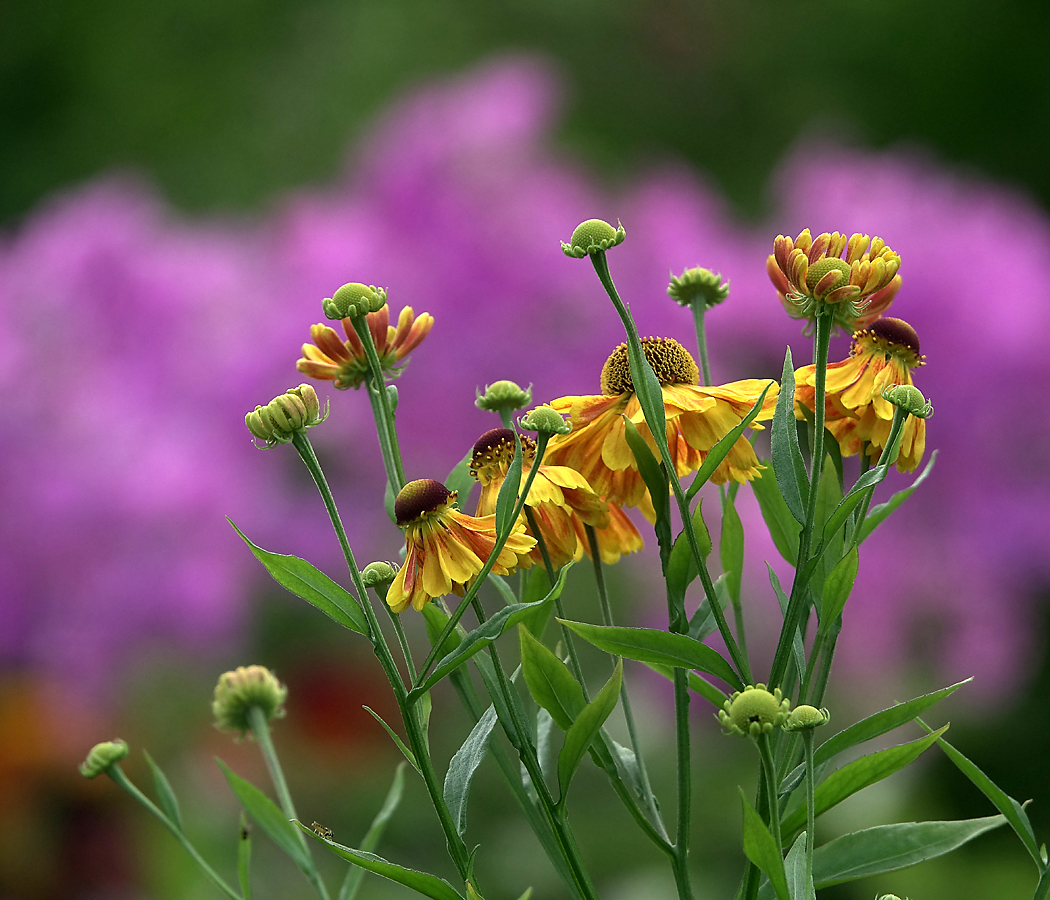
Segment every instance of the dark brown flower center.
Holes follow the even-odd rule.
[[[875,336],[881,338],[890,344],[898,345],[912,351],[916,357],[921,357],[919,337],[913,327],[901,319],[883,316],[870,325],[867,330]]]
[[[652,366],[661,384],[699,384],[699,370],[691,355],[675,339],[650,337],[641,340],[643,353]],[[631,377],[626,344],[621,344],[613,352],[604,364],[601,375],[601,387],[603,395],[612,396],[635,391]]]
[[[394,506],[395,517],[398,525],[403,526],[427,513],[434,512],[455,496],[455,492],[451,492],[441,483],[432,479],[419,479],[408,483],[398,494]]]
[[[475,442],[472,453],[470,470],[473,477],[486,484],[498,473],[502,475],[511,462],[515,451],[515,433],[509,428],[495,428],[486,432]],[[521,435],[523,458],[523,464],[527,465],[535,458],[536,442],[525,435]]]

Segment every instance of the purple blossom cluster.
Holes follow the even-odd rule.
[[[0,463],[0,663],[104,691],[146,648],[171,645],[213,652],[243,634],[259,572],[224,518],[227,514],[261,545],[339,570],[334,539],[289,450],[256,451],[243,424],[244,413],[300,380],[293,365],[326,296],[347,280],[381,285],[389,290],[392,317],[406,304],[435,315],[436,324],[400,381],[399,425],[408,477],[443,477],[493,421],[472,405],[476,388],[505,377],[533,387],[535,400],[598,392],[600,365],[623,335],[589,264],[563,257],[557,246],[583,218],[622,219],[629,238],[609,256],[614,275],[644,334],[674,336],[692,346],[692,318],[665,295],[669,272],[700,264],[719,271],[733,284],[730,299],[708,315],[715,380],[778,376],[785,344],[802,365],[810,351],[765,276],[765,260],[777,232],[856,230],[879,234],[902,255],[904,285],[891,311],[917,327],[928,361],[915,380],[935,405],[928,446],[942,449],[936,468],[919,495],[870,538],[840,644],[840,665],[866,675],[908,664],[918,647],[928,665],[947,678],[976,674],[986,692],[1017,682],[1037,648],[1035,590],[1047,583],[1048,476],[1040,460],[1047,442],[1046,374],[1050,222],[1024,197],[953,173],[914,154],[803,147],[782,167],[777,213],[759,228],[735,222],[716,194],[684,165],[645,172],[619,194],[605,189],[581,160],[556,154],[549,135],[557,119],[558,80],[536,60],[510,58],[417,91],[392,109],[358,148],[341,184],[291,195],[253,222],[178,219],[142,186],[108,179],[53,200],[0,242],[0,378],[11,414]],[[332,418],[312,434],[337,492],[359,560],[394,557],[401,538],[384,517],[382,469],[365,396],[317,387],[332,400]],[[775,557],[746,489],[740,494],[749,537],[748,590],[760,612],[768,609],[763,560]],[[849,344],[840,338],[831,358],[842,359]]]

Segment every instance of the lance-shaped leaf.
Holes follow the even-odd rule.
[[[432,602],[424,605],[422,612],[425,626],[430,642],[433,646],[444,632],[450,618],[438,604]],[[457,626],[446,638],[440,649],[442,656],[446,656],[454,651],[459,645],[466,632],[461,626]]]
[[[947,725],[934,733],[912,742],[882,750],[856,760],[834,772],[816,788],[814,802],[815,815],[819,816],[853,794],[887,777],[911,763],[935,741],[947,729]],[[806,809],[801,805],[783,819],[782,828],[784,834],[790,834],[803,827],[806,821]]]
[[[774,474],[782,496],[790,512],[799,523],[805,523],[805,509],[809,480],[799,445],[795,422],[794,403],[795,382],[790,346],[786,352],[780,390],[771,428],[771,451]]]
[[[704,598],[690,619],[688,633],[694,640],[703,641],[717,629],[717,623],[708,598]],[[723,611],[730,601],[729,594],[726,584],[726,576],[723,572],[713,584],[716,600]]]
[[[292,593],[319,609],[339,624],[362,635],[368,635],[367,619],[357,600],[352,595],[323,573],[304,560],[294,556],[271,553],[252,543],[231,520],[230,523],[252,552],[276,581]]]
[[[638,466],[638,470],[649,491],[656,515],[655,529],[660,549],[662,567],[666,570],[672,543],[670,527],[670,511],[669,482],[667,474],[633,423],[624,415],[625,438]],[[660,407],[662,413],[662,403]]]
[[[612,654],[648,664],[677,667],[702,671],[715,676],[730,684],[737,690],[743,690],[743,685],[729,663],[717,651],[683,634],[675,634],[654,629],[613,626],[601,626],[559,619],[568,628],[600,649]]]
[[[832,569],[825,580],[821,600],[820,626],[825,632],[829,630],[842,612],[851,593],[858,573],[859,557],[855,544]]]
[[[417,772],[422,773],[417,760],[414,754],[405,744],[399,735],[394,731],[392,727],[385,722],[382,717],[368,706],[361,707],[366,710],[385,730],[408,761]]]
[[[806,852],[808,837],[807,832],[802,832],[793,844],[786,857],[784,863],[785,873],[790,897],[794,900],[815,900],[815,891],[812,879],[807,878],[806,867]]]
[[[781,556],[792,565],[797,564],[799,537],[802,527],[792,514],[785,501],[774,477],[769,477],[768,469],[761,479],[757,477],[750,482],[754,494],[759,504],[760,510],[774,544]]]
[[[544,645],[533,636],[523,624],[518,624],[520,653],[523,676],[530,693],[537,704],[550,714],[555,724],[564,731],[568,730],[586,704],[586,700],[581,686],[566,665]]]
[[[731,497],[727,496],[723,509],[720,542],[720,558],[726,578],[726,585],[731,599],[735,606],[740,602],[741,581],[744,556],[744,533],[741,521]]]
[[[443,796],[456,824],[457,831],[461,835],[465,832],[466,826],[467,800],[473,775],[483,759],[487,750],[492,730],[497,720],[494,706],[490,705],[474,727],[461,747],[451,759],[444,783]]]
[[[497,535],[502,536],[508,534],[513,526],[511,519],[518,497],[518,493],[521,487],[522,459],[522,448],[520,436],[515,432],[515,449],[513,458],[504,481],[500,488],[497,498],[495,513],[495,522]]]
[[[300,829],[339,856],[357,866],[410,888],[420,894],[433,900],[463,900],[462,896],[445,880],[429,874],[394,864],[372,853],[357,850],[322,838],[301,822],[295,821]]]
[[[242,809],[239,822],[238,857],[238,874],[243,900],[251,900],[250,871],[251,849],[251,835],[250,826],[245,813]]]
[[[372,853],[378,844],[389,822],[400,803],[403,793],[405,763],[400,763],[397,768],[390,788],[379,811],[373,820],[358,850]],[[365,875],[365,869],[351,865],[340,891],[338,900],[354,900]]]
[[[765,823],[751,805],[742,789],[738,788],[743,806],[743,846],[746,857],[768,877],[778,900],[792,900],[788,890],[783,859],[773,837]]]
[[[669,589],[677,596],[684,596],[686,590],[699,573],[687,536],[684,530],[675,538],[670,554],[666,571],[666,577]],[[691,514],[691,518],[702,556],[706,558],[710,554],[712,547],[710,535],[703,517],[701,499]]]
[[[585,706],[568,729],[558,762],[558,777],[560,793],[559,805],[564,803],[571,780],[582,759],[617,704],[622,685],[622,660],[618,660],[612,676],[590,703]]]
[[[792,637],[792,653],[800,679],[806,668],[804,645],[800,627],[795,629],[795,633]],[[767,568],[768,576],[783,615],[785,615],[789,604],[788,598],[783,590],[778,577],[767,561]]]
[[[934,450],[928,463],[921,473],[910,486],[895,493],[887,502],[877,505],[869,511],[861,528],[859,539],[862,543],[878,525],[907,500],[928,476],[932,470],[939,451]]]
[[[166,776],[147,751],[143,751],[145,757],[153,775],[154,782],[158,797],[158,802],[161,808],[171,821],[181,830],[182,824],[177,799]]]

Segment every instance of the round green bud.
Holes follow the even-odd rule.
[[[387,586],[394,581],[399,568],[393,563],[382,561],[376,561],[369,564],[361,571],[362,581],[366,587],[375,588]]]
[[[533,409],[519,420],[519,425],[523,430],[543,433],[563,435],[571,432],[571,424],[559,413],[548,405],[542,405]]]
[[[579,224],[575,229],[568,244],[562,242],[561,247],[566,255],[574,258],[578,258],[604,251],[623,242],[625,238],[625,231],[619,222],[615,229],[608,223],[600,219],[589,219]]]
[[[242,736],[251,730],[249,714],[252,708],[258,707],[267,720],[283,717],[285,713],[283,706],[288,691],[268,669],[262,666],[253,665],[236,669],[222,674],[216,684],[212,709],[216,727],[225,731],[236,731]]]
[[[328,416],[327,410],[322,414],[320,409],[319,400],[313,387],[307,384],[302,384],[273,399],[265,407],[259,406],[245,416],[245,423],[252,435],[265,442],[266,446],[271,447],[291,441],[294,434],[320,423]]]
[[[719,721],[728,731],[739,735],[757,737],[762,734],[768,734],[784,723],[790,708],[790,701],[784,698],[779,688],[775,689],[772,693],[765,689],[765,685],[761,683],[753,686],[749,685],[741,692],[735,692],[724,704],[718,715]]]
[[[882,397],[893,405],[918,418],[926,419],[933,415],[933,407],[916,387],[906,384],[889,386],[882,391]]]
[[[889,894],[885,894],[881,895],[877,895],[875,900],[902,900],[897,895]],[[908,900],[908,898],[904,898],[904,900]]]
[[[103,742],[96,745],[90,750],[88,755],[79,768],[80,773],[86,778],[95,778],[126,757],[130,751],[126,742],[120,739],[114,739],[113,741]]]
[[[824,708],[818,709],[809,705],[800,705],[789,713],[783,725],[784,731],[791,731],[822,726],[830,720],[830,713]]]
[[[851,272],[851,266],[842,259],[837,257],[825,257],[818,260],[808,267],[805,279],[806,285],[815,297],[824,297],[832,291],[849,283]]]
[[[325,298],[322,305],[326,317],[330,319],[341,319],[363,315],[380,310],[387,301],[387,294],[384,289],[358,283],[349,283],[340,287],[331,298]]]
[[[716,274],[704,268],[696,267],[685,270],[678,278],[672,275],[667,292],[679,305],[689,307],[700,305],[707,310],[724,301],[729,293],[729,282],[723,282],[720,273]]]
[[[484,393],[477,391],[475,404],[477,408],[488,411],[497,412],[504,410],[510,412],[524,408],[532,402],[531,383],[528,388],[523,389],[511,380],[500,380],[487,386]]]

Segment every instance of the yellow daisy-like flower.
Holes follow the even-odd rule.
[[[779,234],[774,243],[774,253],[767,258],[767,271],[785,308],[792,317],[812,319],[818,307],[831,310],[835,323],[848,330],[866,327],[888,308],[900,287],[900,256],[887,247],[881,238],[855,233],[848,238],[840,233],[823,233],[814,239],[806,228],[795,239]]]
[[[641,535],[620,508],[608,504],[597,495],[579,472],[566,466],[541,464],[534,478],[526,503],[538,527],[553,565],[557,568],[590,552],[585,525],[595,527],[601,559],[608,564],[616,562],[623,554],[637,552],[643,545]],[[505,480],[515,452],[514,431],[497,427],[483,434],[474,445],[470,473],[482,484],[476,515],[494,514],[499,491]],[[522,486],[536,459],[536,441],[522,435]],[[538,546],[529,552],[530,563],[539,563],[542,557]]]
[[[855,331],[849,358],[827,366],[825,415],[827,429],[837,438],[842,456],[857,455],[866,442],[869,457],[877,459],[888,440],[895,407],[882,397],[882,389],[895,385],[913,385],[911,371],[924,364],[918,336],[913,328],[903,320],[887,317],[877,320],[865,329]],[[897,467],[902,472],[914,470],[922,459],[925,446],[925,419],[909,415],[904,425]],[[809,365],[796,370],[796,417],[803,418],[799,405],[812,409],[814,405],[815,366]]]
[[[626,344],[621,344],[604,363],[601,376],[602,395],[591,396],[566,396],[550,402],[556,411],[570,416],[572,432],[552,438],[545,458],[553,465],[565,465],[581,473],[596,493],[613,505],[638,506],[650,521],[655,521],[655,511],[626,439],[624,417],[632,422],[657,456],[659,452],[648,428],[631,379]],[[666,440],[679,477],[698,469],[713,446],[744,419],[770,381],[759,379],[743,380],[720,386],[700,387],[698,368],[690,354],[673,338],[643,338],[642,349],[661,383],[666,419]],[[710,479],[718,485],[732,479],[741,483],[757,477],[761,468],[750,442],[742,435]],[[779,389],[773,382],[753,427],[761,428],[757,421],[772,418]]]
[[[343,341],[332,327],[320,323],[311,326],[311,338],[315,344],[302,344],[303,357],[297,361],[296,367],[300,373],[317,379],[333,381],[337,389],[358,388],[370,370],[365,350],[350,321],[347,317],[341,323],[347,340]],[[402,308],[396,328],[389,324],[389,306],[384,304],[377,312],[367,314],[366,318],[384,374],[396,377],[406,356],[419,345],[431,330],[434,320],[430,314],[424,313],[416,317],[411,306]]]
[[[431,599],[451,593],[462,594],[466,586],[481,570],[494,548],[496,541],[495,516],[471,517],[452,508],[457,495],[436,480],[420,479],[408,483],[399,493],[395,502],[395,517],[406,536],[406,560],[387,591],[386,600],[393,611],[399,613],[411,606],[419,611]],[[522,563],[524,557],[536,544],[536,540],[524,533],[524,524],[518,523],[512,531],[491,570],[498,574],[507,574]]]

